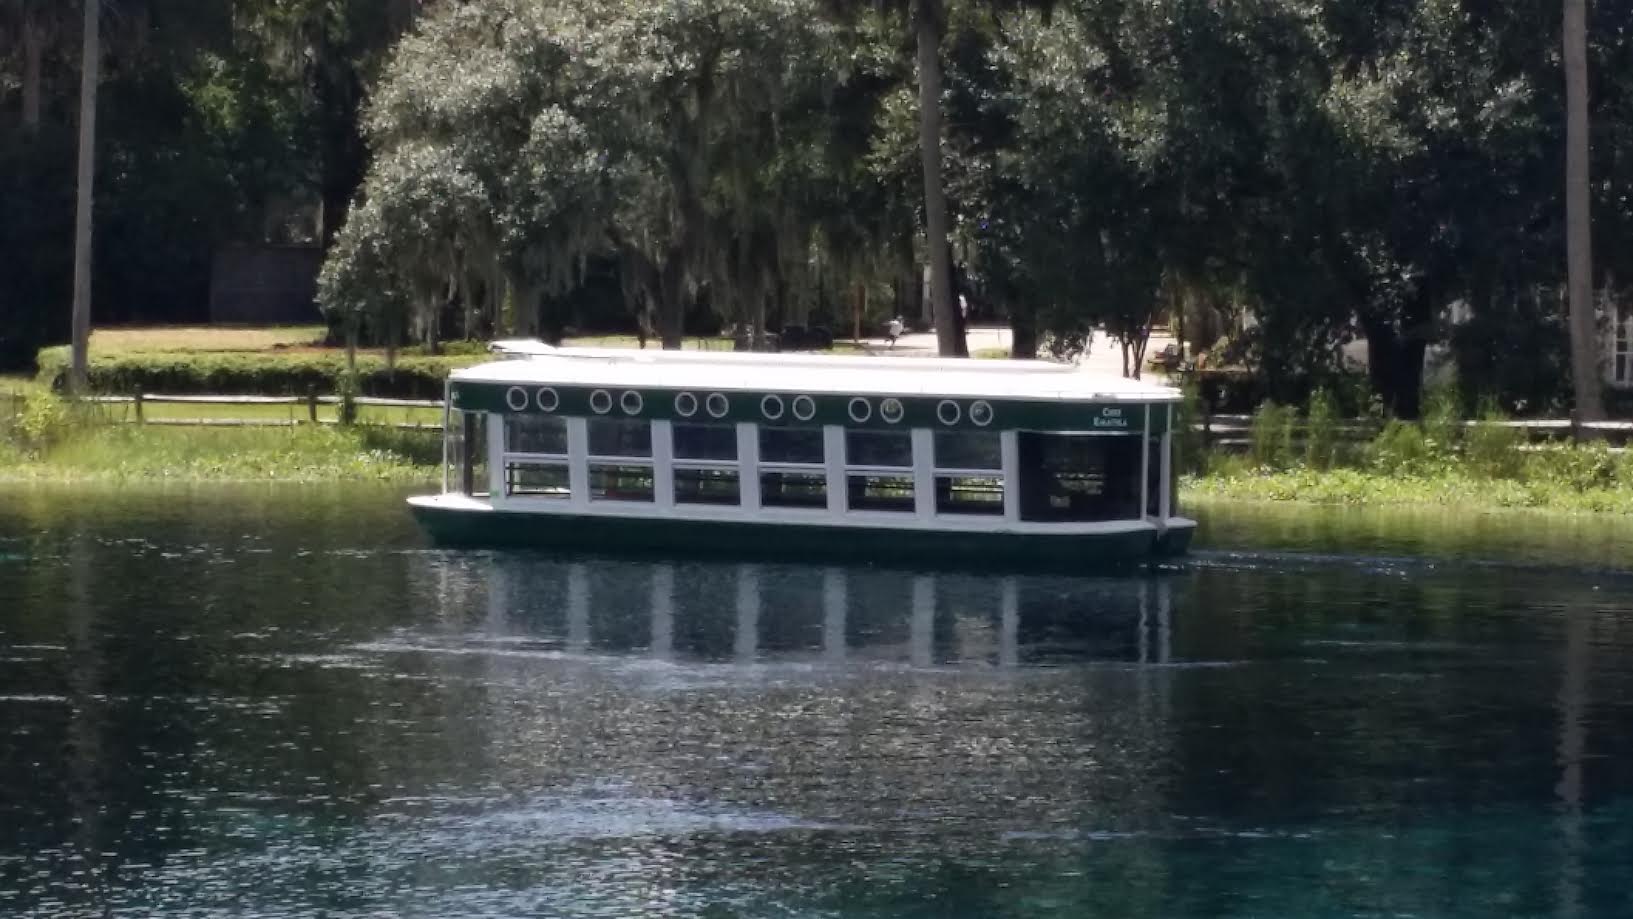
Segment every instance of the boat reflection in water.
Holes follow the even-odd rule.
[[[1160,575],[1132,578],[985,576],[854,568],[751,564],[686,564],[616,560],[567,560],[524,553],[440,555],[429,570],[447,632],[440,637],[464,652],[637,657],[681,663],[788,664],[893,664],[913,667],[980,666],[1009,667],[1087,662],[1162,664],[1170,661],[1174,581]]]

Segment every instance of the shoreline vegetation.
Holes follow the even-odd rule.
[[[1199,450],[1199,436],[1186,436],[1181,506],[1304,505],[1494,511],[1517,509],[1570,514],[1633,514],[1633,455],[1601,444],[1527,443],[1521,431],[1443,426],[1437,442],[1431,420],[1419,425],[1390,421],[1368,442],[1325,445],[1319,430],[1295,436],[1292,411],[1271,407],[1256,415],[1252,441],[1246,454]],[[368,424],[225,428],[121,424],[100,407],[71,405],[39,384],[0,380],[0,394],[22,408],[0,422],[0,482],[377,482],[432,485],[441,475],[440,437],[437,431],[408,431]]]
[[[1598,443],[1530,442],[1527,432],[1495,423],[1468,426],[1456,386],[1445,384],[1428,393],[1421,422],[1388,420],[1378,408],[1359,419],[1341,417],[1338,398],[1319,389],[1303,407],[1262,405],[1237,449],[1210,448],[1195,427],[1201,400],[1188,391],[1178,446],[1182,506],[1307,505],[1485,510],[1524,509],[1573,514],[1633,514],[1633,454]],[[45,350],[37,377],[0,377],[0,482],[180,481],[381,482],[430,485],[441,477],[440,433],[434,430],[400,430],[393,423],[436,423],[440,410],[351,408],[360,424],[336,424],[338,406],[324,406],[321,426],[303,422],[305,408],[263,405],[151,405],[148,420],[214,419],[275,422],[281,426],[220,427],[130,423],[129,406],[70,403],[54,393],[55,351]],[[283,330],[147,330],[99,335],[99,360],[110,366],[164,354],[178,380],[194,381],[195,391],[222,392],[214,368],[239,360],[339,362],[335,350],[319,347],[320,328]],[[252,374],[237,380],[239,393],[269,395],[280,391]],[[1504,417],[1489,404],[1474,413],[1482,422],[1502,422]],[[110,379],[101,392],[129,392]],[[474,352],[442,360],[481,360]]]
[[[1483,510],[1527,509],[1569,513],[1633,514],[1633,453],[1610,447],[1604,440],[1532,442],[1526,430],[1504,424],[1508,419],[1489,402],[1480,407],[1476,425],[1466,424],[1455,385],[1445,384],[1429,393],[1421,421],[1386,420],[1380,412],[1363,419],[1341,419],[1332,394],[1318,389],[1303,410],[1267,402],[1254,414],[1245,454],[1205,449],[1198,431],[1181,434],[1182,500],[1206,506],[1230,503],[1293,504],[1360,507],[1402,507]],[[1196,396],[1188,392],[1184,416],[1196,417]]]
[[[0,438],[0,484],[110,482],[285,482],[289,483],[370,482],[431,485],[440,478],[440,442],[436,433],[401,432],[379,427],[191,428],[72,422],[48,444],[31,448]]]
[[[0,377],[0,483],[165,482],[279,482],[308,483],[369,481],[406,484],[433,483],[441,472],[440,432],[401,430],[385,425],[298,425],[271,427],[195,427],[122,423],[117,409],[91,404],[74,404],[60,397],[42,382],[19,377]],[[259,406],[243,406],[241,414],[258,415]]]

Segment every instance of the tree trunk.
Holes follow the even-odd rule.
[[[859,345],[861,337],[862,319],[866,311],[867,297],[867,284],[859,283],[856,288],[856,294],[854,302],[852,333],[852,343]]]
[[[1144,360],[1151,333],[1153,316],[1148,316],[1120,339],[1123,355],[1124,377],[1137,380],[1142,378]]]
[[[1039,336],[1035,309],[1030,305],[1013,304],[1010,309],[1010,321],[1012,337],[1011,358],[1019,360],[1034,360],[1037,356],[1039,345]]]
[[[41,122],[42,104],[43,57],[46,41],[43,27],[35,19],[34,6],[25,5],[21,37],[23,57],[22,90],[22,127],[24,132],[31,135],[37,133]]]
[[[968,357],[967,343],[960,335],[960,324],[951,292],[951,262],[948,241],[950,236],[945,191],[942,180],[941,118],[942,68],[939,56],[943,13],[941,0],[919,0],[915,24],[917,43],[920,145],[924,184],[926,249],[930,268],[929,289],[932,315],[935,323],[939,355],[946,357]]]
[[[1375,391],[1393,417],[1413,421],[1420,416],[1423,385],[1423,365],[1427,343],[1421,336],[1403,336],[1389,322],[1365,320],[1361,322],[1366,333],[1369,377]]]
[[[85,0],[79,121],[77,194],[74,257],[74,288],[72,312],[72,339],[69,384],[75,394],[83,394],[88,384],[88,344],[91,322],[92,213],[95,157],[96,116],[100,55],[100,0]]]
[[[400,37],[413,27],[420,13],[420,5],[419,0],[392,0],[388,8],[388,23],[394,37]]]
[[[663,350],[678,350],[683,348],[685,304],[685,287],[684,248],[674,247],[667,255],[661,274],[661,294],[658,306],[658,330]]]
[[[308,37],[310,61],[308,68],[309,92],[314,103],[319,165],[319,189],[321,204],[320,240],[325,251],[330,249],[347,216],[350,204],[367,170],[368,151],[360,132],[360,113],[364,88],[354,64],[346,60],[347,50],[331,31],[336,27],[321,19]]]
[[[1604,419],[1600,374],[1600,347],[1593,298],[1590,201],[1588,99],[1585,24],[1585,0],[1564,0],[1563,36],[1567,107],[1566,193],[1569,311],[1572,371],[1577,421],[1596,421]],[[1586,433],[1579,429],[1576,433],[1580,439]]]

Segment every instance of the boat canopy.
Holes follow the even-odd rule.
[[[1076,366],[1046,361],[990,360],[580,348],[554,348],[540,342],[496,342],[491,349],[509,358],[454,371],[452,382],[512,385],[540,385],[737,393],[792,393],[961,399],[977,398],[1032,402],[1161,404],[1179,402],[1181,393],[1171,387],[1086,371]]]

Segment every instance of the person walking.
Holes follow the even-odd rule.
[[[903,334],[904,324],[899,316],[892,319],[887,325],[887,339],[890,348],[893,348],[898,339]]]

